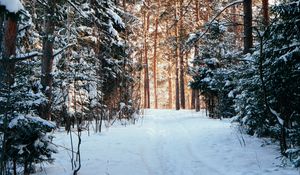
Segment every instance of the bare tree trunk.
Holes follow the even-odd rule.
[[[212,3],[208,1],[210,0],[205,0],[206,11],[204,15],[205,21],[208,21],[210,17],[211,12],[210,3]]]
[[[52,72],[54,56],[53,51],[54,36],[55,25],[53,15],[54,17],[54,12],[56,1],[57,0],[50,0],[52,1],[48,1],[48,3],[49,7],[46,9],[46,13],[47,17],[45,19],[45,34],[43,40],[43,50],[42,65],[42,69],[41,67],[42,72],[41,83],[43,87],[43,91],[48,100],[48,102],[44,105],[42,105],[41,116],[45,119],[51,120],[51,113],[52,93],[52,85],[53,81]]]
[[[179,71],[178,58],[180,53],[179,52],[179,46],[178,48],[179,43],[178,28],[177,13],[178,10],[177,1],[176,2],[175,19],[176,24],[175,31],[176,43],[175,60],[176,58],[175,63],[176,70],[175,75],[175,99],[176,103],[175,105],[175,109],[178,110],[180,109],[180,105],[179,88]]]
[[[200,19],[200,15],[199,4],[199,0],[195,0],[195,11],[196,17],[196,21],[197,23]]]
[[[159,2],[160,4],[159,0],[158,1],[158,6],[157,13],[155,19],[155,25],[154,42],[154,49],[153,66],[153,74],[154,88],[153,86],[154,90],[154,95],[155,109],[159,108],[158,107],[157,92],[157,51],[158,29],[158,20],[159,20],[158,18],[160,10],[159,9]]]
[[[244,8],[244,51],[242,51],[246,54],[251,52],[251,49],[253,45],[252,27],[252,0],[244,0],[243,4]]]
[[[169,109],[172,109],[173,102],[173,98],[172,83],[172,69],[171,64],[169,61],[168,68],[168,99]]]
[[[195,89],[192,89],[191,103],[191,109],[195,109],[195,105],[196,95]]]
[[[144,15],[144,66],[145,64],[144,73],[144,108],[150,108],[150,94],[149,79],[149,75],[148,58],[148,52],[147,39],[149,26],[149,22],[150,14],[147,12],[145,12]]]
[[[263,16],[263,24],[266,26],[270,25],[269,24],[269,12],[268,3],[269,5],[268,0],[262,0],[262,4]]]
[[[194,98],[194,107],[196,110],[196,112],[199,112],[200,110],[200,100],[199,93],[199,89],[194,89],[194,93],[193,91],[195,97]],[[199,49],[198,45],[195,45],[195,56],[196,58],[199,54]]]
[[[200,19],[200,13],[199,0],[195,0],[195,15],[196,13],[195,17],[196,23],[198,23]],[[196,108],[195,104],[196,100],[196,90],[194,89],[192,89],[191,102],[191,109],[195,109]],[[194,49],[195,47],[194,58],[196,58],[198,54],[198,49],[196,45],[195,44]]]
[[[9,86],[13,84],[14,83],[15,71],[15,62],[14,60],[10,60],[10,57],[15,55],[16,53],[16,48],[17,26],[17,18],[16,14],[12,13],[4,14],[5,13],[1,14],[2,19],[1,20],[1,25],[4,27],[0,30],[4,30],[1,33],[1,46],[2,60],[0,60],[0,83],[3,83]]]
[[[127,11],[126,6],[126,0],[123,0],[123,8],[125,12]]]
[[[232,19],[233,25],[232,30],[234,34],[233,45],[236,46],[236,42],[238,37],[235,35],[238,35],[237,26],[237,19],[236,15],[237,11],[236,10],[236,6],[234,5],[231,10],[232,15]]]
[[[197,88],[195,91],[195,108],[196,112],[199,112],[200,110],[200,99],[199,94],[200,96],[199,91]]]
[[[14,83],[15,73],[15,61],[10,59],[10,58],[16,54],[16,45],[17,29],[18,31],[17,24],[17,14],[7,12],[4,7],[0,7],[0,23],[2,27],[0,29],[0,52],[2,59],[0,59],[0,90],[9,90]],[[1,106],[2,110],[4,111],[4,115],[2,120],[3,122],[2,134],[3,134],[1,141],[2,147],[2,152],[6,152],[8,143],[7,140],[8,116],[9,111],[12,111],[11,107],[4,105],[6,106]],[[7,173],[7,164],[8,158],[6,154],[0,154],[0,174],[3,175]]]
[[[183,0],[180,0],[180,27],[179,25],[180,30],[179,39],[180,39],[179,44],[179,53],[180,65],[179,67],[180,71],[180,75],[179,79],[180,83],[180,100],[181,108],[184,109],[185,109],[185,89],[184,72],[184,61],[183,44],[182,46],[184,32],[183,31],[183,19],[184,21],[183,12]]]

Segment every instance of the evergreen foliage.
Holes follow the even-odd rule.
[[[300,52],[299,47],[300,39],[299,35],[300,27],[299,19],[300,15],[300,4],[299,0],[289,0],[272,7],[274,18],[269,26],[263,31],[256,30],[256,38],[257,42],[252,54],[241,56],[238,51],[228,52],[230,49],[230,43],[226,43],[219,48],[225,48],[227,53],[218,55],[219,52],[215,50],[221,42],[216,42],[216,39],[221,39],[222,30],[216,28],[216,22],[212,22],[208,34],[202,35],[198,33],[195,38],[201,36],[200,55],[194,59],[195,68],[192,72],[193,78],[191,85],[192,88],[200,89],[203,95],[208,99],[210,95],[214,95],[219,105],[212,106],[214,109],[209,109],[211,116],[215,115],[233,117],[234,120],[240,123],[245,132],[249,134],[261,137],[270,137],[279,141],[282,155],[290,158],[291,162],[296,166],[300,165],[299,137],[300,125],[299,121],[300,113],[299,108],[300,104],[299,93],[300,75],[299,71],[300,61]],[[218,58],[220,67],[213,63],[212,58]],[[196,39],[192,38],[189,42]]]
[[[299,166],[299,117],[300,113],[299,108],[300,103],[299,94],[300,94],[299,87],[300,78],[299,69],[300,61],[299,40],[300,42],[299,33],[300,26],[299,19],[299,1],[290,1],[276,6],[272,9],[276,17],[273,22],[261,37],[262,41],[257,47],[256,51],[249,58],[252,60],[242,67],[247,72],[240,75],[241,79],[236,89],[239,92],[235,100],[235,104],[237,113],[237,118],[245,127],[247,132],[251,134],[255,134],[259,136],[268,136],[279,140],[282,154],[289,157],[295,166]]]

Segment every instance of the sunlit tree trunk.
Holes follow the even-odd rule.
[[[149,75],[148,58],[148,52],[147,39],[149,27],[149,22],[150,14],[147,12],[145,12],[144,15],[144,67],[145,65],[144,70],[144,108],[150,108],[150,94],[149,79]]]
[[[170,59],[168,63],[168,99],[169,109],[172,109],[173,101],[173,95],[172,80],[172,67],[171,58],[168,59]]]
[[[179,87],[179,68],[178,61],[180,53],[179,52],[179,36],[178,32],[179,28],[178,21],[177,22],[178,14],[177,16],[178,9],[177,0],[176,0],[175,15],[175,24],[176,22],[175,31],[176,43],[175,60],[175,69],[176,67],[175,76],[175,109],[178,110],[180,109],[180,104]]]
[[[172,69],[173,71],[172,67],[173,63],[172,61],[173,57],[169,55],[167,56],[168,62],[168,69],[167,67],[168,75],[168,108],[171,109],[172,109],[173,105],[173,94],[172,77],[173,74]],[[171,36],[171,31],[169,31],[169,27],[170,27],[168,22],[170,21],[166,21],[166,27],[165,25],[166,30],[165,33],[167,34],[167,38]]]
[[[180,100],[181,108],[184,109],[185,109],[185,83],[184,78],[185,74],[184,69],[185,71],[184,61],[183,44],[182,44],[184,39],[183,36],[184,35],[183,22],[184,18],[183,13],[183,0],[179,0],[180,2],[179,6],[180,10],[180,14],[179,29],[180,30],[179,37],[179,65],[180,75],[179,79],[180,85]]]
[[[195,17],[196,23],[198,23],[200,19],[199,0],[195,0]],[[195,109],[196,92],[196,90],[194,89],[192,89],[191,98],[191,109]],[[197,46],[193,47],[195,48],[195,52],[194,57],[195,59],[198,53],[196,52]]]
[[[153,74],[154,88],[153,86],[154,90],[154,101],[155,109],[159,108],[158,107],[157,86],[157,50],[158,34],[158,25],[159,21],[158,17],[160,12],[159,8],[160,4],[160,0],[157,1],[158,5],[157,12],[155,19],[155,24],[154,41],[154,49],[153,66]]]

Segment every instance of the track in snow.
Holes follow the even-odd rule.
[[[215,120],[206,118],[203,113],[198,113],[186,110],[182,111],[162,110],[145,110],[144,117],[135,125],[124,127],[113,127],[101,134],[95,134],[91,136],[83,135],[82,152],[82,167],[80,171],[80,175],[103,175],[107,174],[112,175],[299,175],[298,170],[289,168],[279,168],[280,160],[274,158],[279,157],[277,147],[273,145],[261,148],[262,140],[240,135],[228,120]],[[56,160],[53,165],[48,165],[43,172],[37,173],[40,175],[44,174],[51,175],[57,174],[62,175],[71,173],[68,153],[61,148],[60,154],[55,155]],[[55,142],[61,145],[69,146],[68,137],[65,133],[57,133]],[[245,140],[245,145],[241,144]]]

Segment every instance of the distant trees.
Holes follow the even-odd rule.
[[[143,53],[144,74],[143,83],[144,90],[143,91],[144,100],[143,101],[145,107],[148,103],[153,104],[153,107],[163,108],[165,107],[178,109],[182,108],[183,109],[188,107],[191,100],[191,94],[188,90],[187,81],[188,83],[187,72],[189,61],[189,53],[186,53],[184,49],[184,43],[187,37],[187,32],[195,28],[190,20],[190,16],[195,14],[194,13],[193,9],[188,7],[192,4],[184,0],[179,0],[175,1],[146,1],[142,4],[142,8],[136,15],[145,22],[144,17],[145,10],[146,11],[156,15],[150,15],[149,17],[147,41],[147,48],[140,48]],[[168,88],[168,98],[162,98],[165,94],[164,90]],[[146,59],[145,50],[147,49],[147,57],[148,63],[145,62]],[[147,72],[149,76],[149,87],[148,89]],[[142,39],[145,43],[146,36]],[[152,67],[152,69],[147,69],[147,67]],[[196,3],[192,3],[194,7]],[[149,95],[151,99],[148,98]]]

